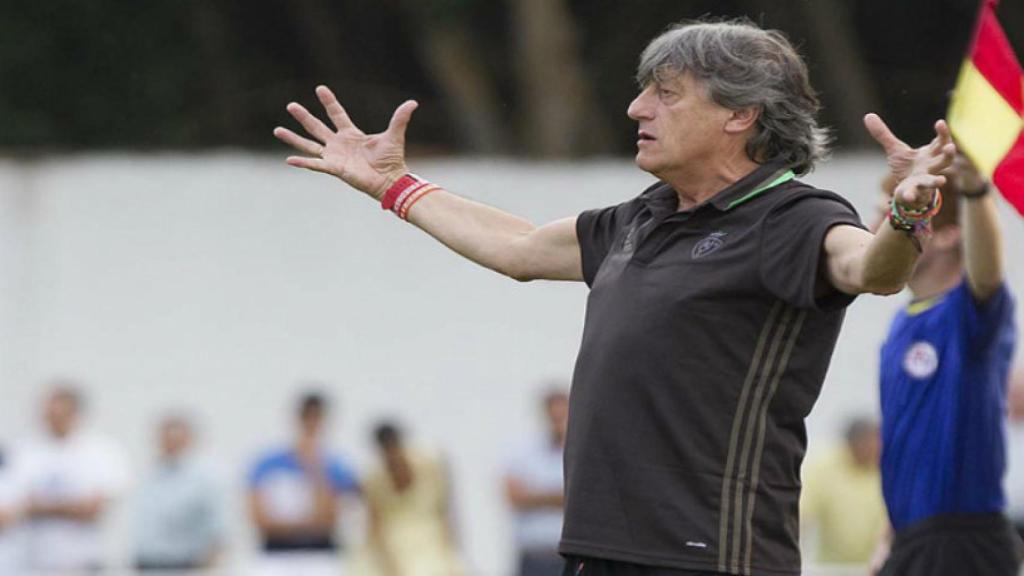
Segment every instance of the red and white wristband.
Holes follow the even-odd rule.
[[[390,210],[404,220],[407,220],[409,209],[417,202],[427,195],[442,188],[412,173],[407,173],[395,182],[384,194],[381,199],[381,205],[383,210]]]

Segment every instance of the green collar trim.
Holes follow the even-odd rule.
[[[727,205],[726,210],[730,210],[750,200],[769,189],[794,179],[796,174],[791,170],[787,170],[773,180],[760,186],[743,196],[734,200]]]
[[[923,300],[912,302],[908,305],[906,311],[909,316],[915,316],[923,313],[929,310],[938,304],[945,296],[945,293]]]

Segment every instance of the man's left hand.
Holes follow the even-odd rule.
[[[891,173],[898,184],[894,193],[898,201],[908,208],[919,209],[929,206],[937,189],[945,183],[946,177],[942,174],[953,162],[957,152],[948,126],[944,120],[938,120],[934,126],[936,135],[930,143],[917,148],[913,148],[894,135],[882,119],[875,113],[865,115],[864,124],[868,131],[884,150]]]

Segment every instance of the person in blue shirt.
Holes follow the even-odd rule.
[[[310,555],[322,557],[325,570],[337,570],[337,553],[340,547],[336,532],[339,515],[339,498],[343,493],[358,493],[359,485],[355,475],[341,458],[329,454],[322,440],[328,402],[320,393],[310,393],[301,398],[298,409],[299,433],[294,446],[266,453],[251,469],[248,481],[250,515],[261,539],[265,556],[273,561],[304,556],[305,563]]]
[[[914,300],[896,315],[881,350],[882,470],[883,492],[894,533],[882,544],[880,556],[884,557],[886,544],[892,543],[887,560],[879,573],[884,576],[1017,575],[1019,566],[1019,540],[1004,516],[1005,499],[1002,484],[1005,465],[1006,386],[1015,345],[1014,302],[1003,278],[1002,247],[995,202],[987,184],[966,158],[959,156],[942,191],[945,197],[942,210],[933,220],[933,234],[908,285]]]

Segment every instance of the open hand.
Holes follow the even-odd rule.
[[[303,127],[309,137],[303,137],[286,128],[276,127],[273,132],[276,137],[304,155],[289,156],[286,161],[289,165],[334,175],[353,187],[379,200],[388,188],[407,172],[405,161],[405,133],[413,112],[418,105],[414,100],[406,101],[396,109],[386,130],[380,133],[368,135],[354,124],[333,93],[325,85],[316,87],[316,93],[335,129],[332,129],[301,105],[294,102],[288,104],[286,109]]]
[[[899,181],[894,193],[900,203],[912,209],[919,209],[930,205],[937,189],[947,181],[943,173],[952,163],[956,155],[956,150],[948,126],[944,120],[938,120],[935,124],[936,136],[931,142],[918,148],[913,148],[895,136],[882,119],[876,114],[867,114],[864,119],[865,126],[874,139],[884,148],[891,173]]]

